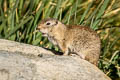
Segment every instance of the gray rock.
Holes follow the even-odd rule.
[[[53,55],[53,53],[44,49],[39,47],[26,44],[22,44],[17,42],[0,39],[0,80],[111,80],[110,78],[106,76],[103,72],[98,69],[98,68],[87,61],[79,58],[80,57],[72,56],[65,56]],[[36,56],[39,54],[41,54],[41,56]]]

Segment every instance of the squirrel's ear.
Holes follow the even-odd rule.
[[[52,23],[52,26],[56,26],[58,23],[58,21],[55,21],[53,25]]]
[[[56,21],[56,26],[58,23],[58,21]]]

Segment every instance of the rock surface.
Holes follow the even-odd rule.
[[[88,62],[77,57],[73,56],[63,56],[55,55],[51,52],[42,48],[35,46],[30,45],[16,42],[12,41],[4,40],[5,39],[0,39],[0,80],[112,80],[108,77],[101,71],[95,66]],[[38,54],[41,54],[39,57]]]

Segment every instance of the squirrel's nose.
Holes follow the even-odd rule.
[[[39,24],[36,29],[36,30],[40,30],[41,26]]]
[[[37,30],[39,30],[38,26],[36,29]]]

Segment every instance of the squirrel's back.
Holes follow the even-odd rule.
[[[71,53],[75,53],[79,55],[83,58],[96,65],[97,65],[98,59],[99,59],[100,51],[100,39],[97,33],[93,30],[87,27],[79,26],[67,26],[68,30],[67,28],[66,37],[65,36],[66,40],[71,40],[70,42],[71,46],[70,44],[69,47],[71,51]]]

